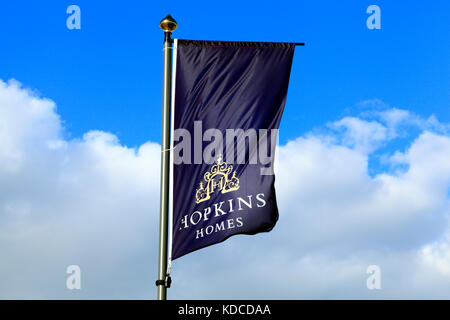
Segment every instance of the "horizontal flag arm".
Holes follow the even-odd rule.
[[[246,47],[261,48],[265,48],[269,47],[276,48],[283,48],[293,46],[303,46],[306,44],[303,42],[265,42],[243,41],[225,41],[217,40],[219,41],[205,40],[196,40],[178,39],[179,44],[185,47],[229,47],[242,48]]]

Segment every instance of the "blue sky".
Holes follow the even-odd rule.
[[[294,138],[327,121],[333,120],[343,115],[356,113],[355,104],[361,101],[378,98],[395,107],[408,109],[424,116],[434,114],[442,121],[449,121],[450,63],[450,43],[448,36],[448,14],[450,7],[449,1],[434,1],[432,6],[419,1],[376,1],[381,8],[382,30],[369,30],[366,26],[366,8],[374,1],[321,1],[313,2],[291,1],[232,1],[225,2],[211,1],[129,1],[125,3],[104,1],[78,1],[82,17],[82,30],[67,30],[66,23],[68,1],[42,1],[38,2],[4,1],[0,5],[0,26],[3,50],[0,50],[0,79],[15,78],[56,102],[69,136],[79,137],[88,130],[95,128],[117,134],[120,140],[128,146],[137,146],[148,140],[160,141],[161,83],[162,61],[161,51],[163,34],[159,28],[159,20],[170,12],[180,25],[173,37],[206,40],[285,41],[306,42],[306,47],[296,49],[286,109],[281,126],[281,143]]]
[[[305,47],[296,48],[286,107],[281,123],[276,188],[280,219],[271,233],[233,237],[222,243],[191,253],[174,262],[169,298],[190,299],[245,299],[450,298],[450,64],[449,1],[215,1],[123,1],[1,1],[0,8],[0,262],[0,298],[104,299],[109,298],[155,299],[159,205],[162,57],[163,35],[158,22],[169,13],[179,22],[174,37],[181,39],[307,42]],[[66,267],[78,264],[82,273],[82,290],[66,289]],[[81,30],[66,29],[66,7],[76,3],[81,9]],[[368,30],[366,8],[373,3],[381,8],[381,30]],[[382,290],[369,290],[366,285],[368,266],[380,266]],[[284,270],[282,279],[276,270]]]

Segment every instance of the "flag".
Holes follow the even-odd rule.
[[[277,43],[175,40],[172,93],[171,174],[171,259],[173,260],[198,249],[221,242],[234,235],[241,234],[254,234],[271,231],[279,218],[274,185],[273,163],[277,132],[285,104],[292,61],[295,47],[295,43]]]

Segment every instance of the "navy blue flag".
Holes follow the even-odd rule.
[[[295,43],[272,43],[174,40],[174,57],[172,143],[172,203],[171,216],[172,226],[171,259],[173,260],[198,249],[223,241],[235,234],[253,234],[270,231],[279,219],[274,186],[273,163],[277,132],[285,104],[292,61],[295,47]]]

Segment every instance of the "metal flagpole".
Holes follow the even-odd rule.
[[[161,171],[160,194],[160,227],[159,250],[158,279],[156,282],[158,289],[157,300],[166,300],[166,293],[167,289],[170,285],[170,278],[167,272],[167,262],[168,224],[169,186],[170,152],[170,115],[171,93],[172,51],[172,44],[171,33],[178,27],[176,22],[169,14],[160,22],[160,26],[164,33],[165,37],[164,41],[163,58],[163,89],[162,112],[162,130],[161,153]]]

